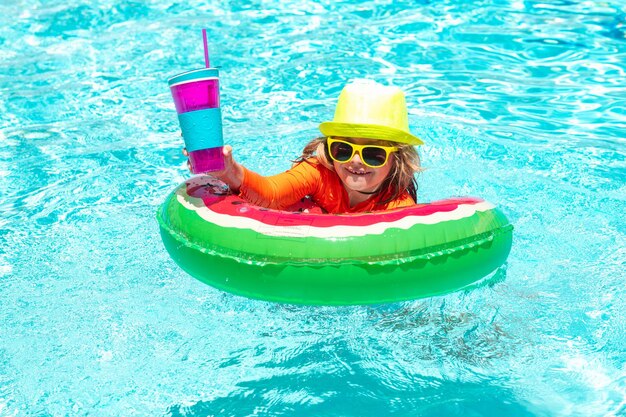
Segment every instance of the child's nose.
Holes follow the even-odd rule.
[[[356,163],[362,163],[360,152],[355,152],[353,156],[352,161]]]

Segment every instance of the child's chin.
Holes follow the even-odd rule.
[[[356,179],[358,180],[356,181],[347,181],[346,184],[349,188],[355,191],[368,192],[371,187],[366,182],[366,181]]]

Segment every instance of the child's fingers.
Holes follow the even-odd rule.
[[[226,144],[223,148],[223,152],[225,164],[226,167],[231,167],[234,163],[234,159],[232,153],[232,146]]]

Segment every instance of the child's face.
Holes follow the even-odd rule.
[[[390,154],[386,164],[378,168],[374,168],[366,165],[362,162],[361,157],[356,151],[350,161],[343,163],[333,160],[333,165],[335,170],[341,181],[346,189],[363,192],[367,193],[377,191],[381,184],[386,178],[391,170],[394,159]],[[385,145],[383,142],[369,139],[357,138],[337,138],[345,141],[359,145]]]

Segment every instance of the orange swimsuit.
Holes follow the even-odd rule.
[[[406,191],[397,198],[389,202],[383,202],[391,197],[385,193],[373,196],[357,205],[350,207],[348,194],[336,173],[323,166],[317,159],[311,158],[299,163],[286,172],[268,177],[264,177],[244,168],[244,176],[240,189],[240,196],[252,204],[273,209],[284,209],[297,203],[305,196],[310,196],[316,204],[329,213],[335,214],[386,210],[414,205],[415,201]]]

